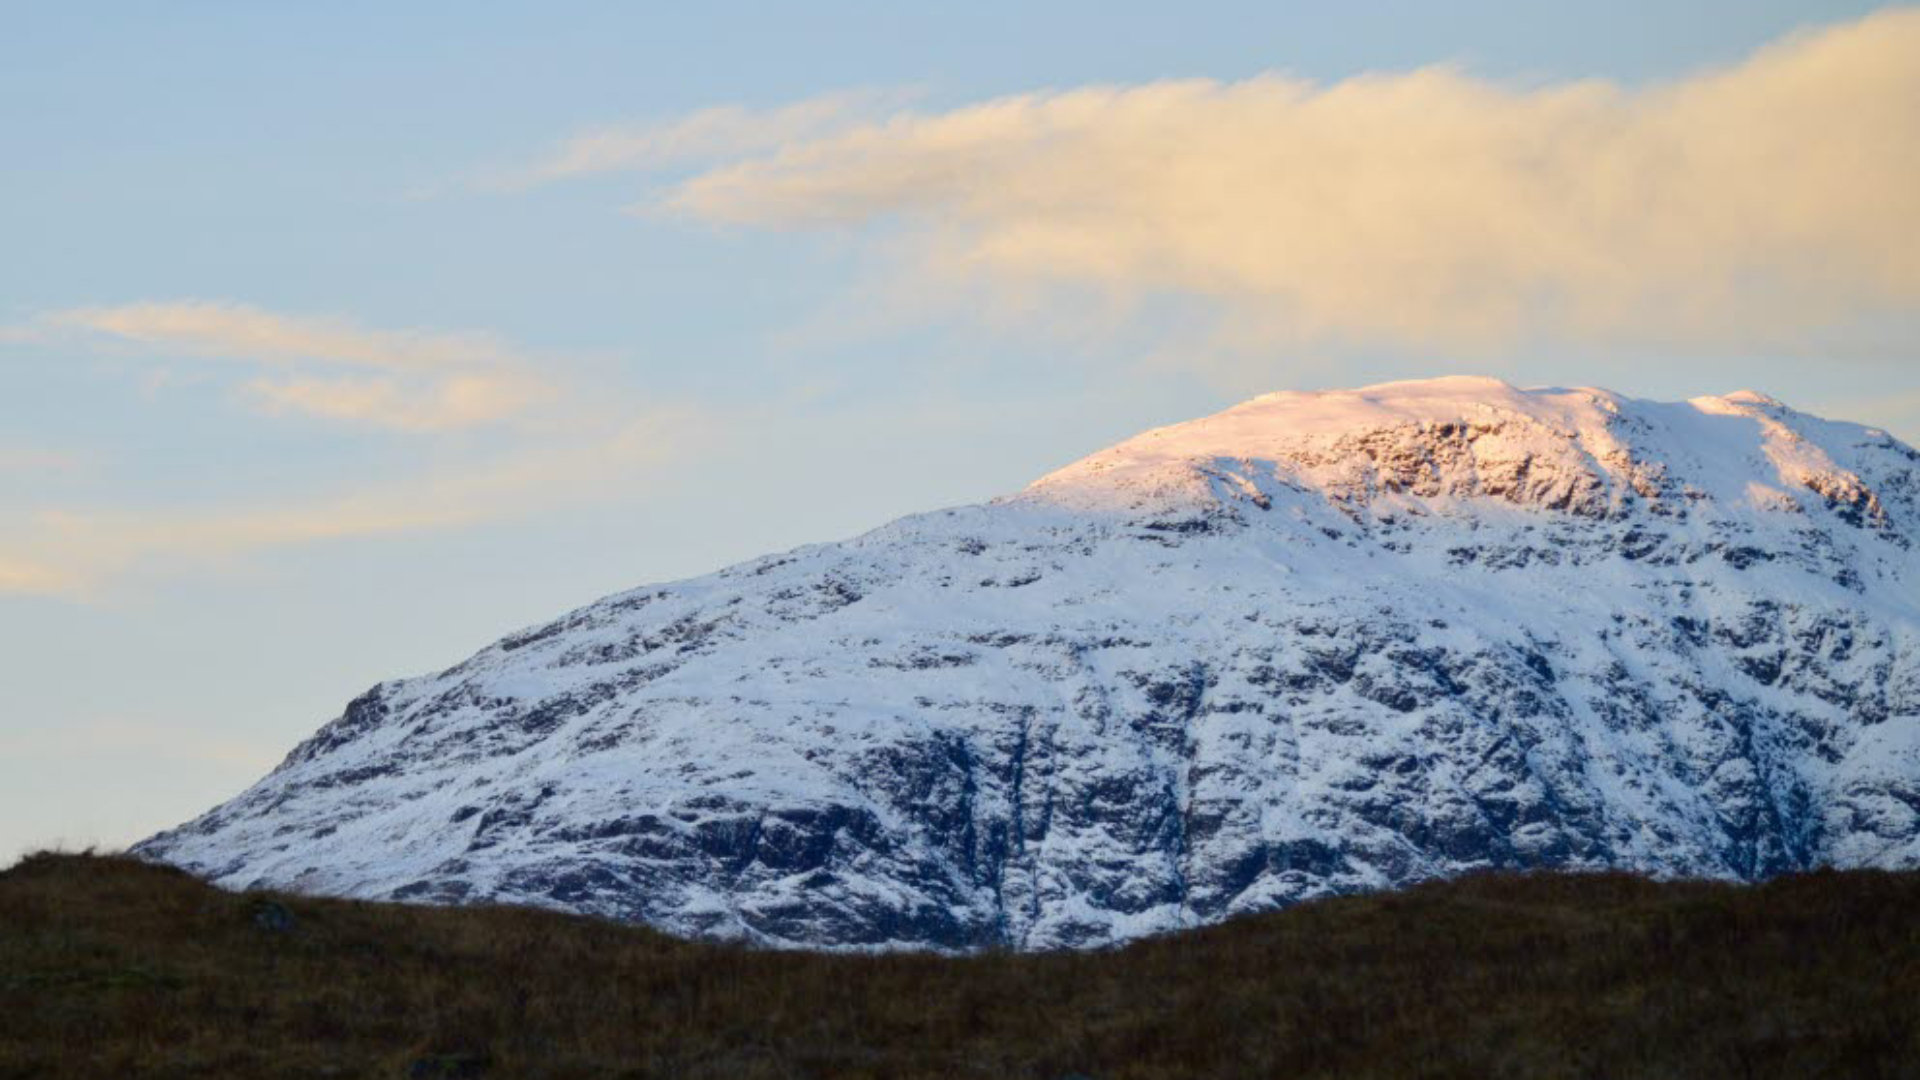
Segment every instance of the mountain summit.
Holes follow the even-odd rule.
[[[234,887],[263,884],[362,897],[527,903],[646,922],[680,933],[810,947],[1092,946],[1318,897],[1488,868],[1593,866],[1750,880],[1809,866],[1920,866],[1920,454],[1876,429],[1813,418],[1751,391],[1663,404],[1592,389],[1517,389],[1493,379],[1450,378],[1321,393],[1279,393],[1127,440],[994,502],[907,517],[849,541],[800,548],[687,581],[619,594],[499,642],[443,673],[374,686],[246,793],[137,849]]]

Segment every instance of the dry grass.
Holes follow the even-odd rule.
[[[1318,903],[1097,954],[857,957],[765,952],[681,942],[641,929],[512,908],[439,909],[216,891],[184,874],[123,858],[45,854],[0,873],[0,1077],[685,1077],[689,1078],[1028,1077],[1036,1078],[1287,1077],[1631,1078],[1920,1076],[1920,874],[1818,873],[1751,888],[1695,883],[1657,884],[1626,876],[1492,876]]]

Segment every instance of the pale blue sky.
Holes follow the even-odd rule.
[[[1071,300],[1083,282],[1052,263],[1031,310],[1004,310],[1025,279],[969,278],[953,296],[927,235],[988,234],[1002,222],[969,191],[862,204],[793,210],[773,185],[671,202],[690,180],[907,109],[923,118],[1021,92],[1284,73],[1322,86],[1442,64],[1525,102],[1567,82],[1604,79],[1626,98],[1732,64],[1793,30],[1858,19],[1875,4],[1714,3],[410,4],[8,4],[0,57],[0,691],[0,859],[33,845],[129,842],[237,792],[368,684],[449,664],[508,631],[625,587],[702,572],[767,550],[848,535],[906,512],[990,497],[1142,428],[1209,412],[1260,391],[1480,370],[1521,383],[1597,384],[1661,399],[1754,386],[1802,406],[1920,434],[1910,292],[1814,332],[1795,321],[1754,338],[1692,326],[1646,340],[1555,323],[1491,345],[1466,337],[1371,336],[1344,307],[1340,333],[1302,338],[1242,309],[1225,332],[1211,304],[1242,304],[1147,276],[1121,284],[1126,310]],[[588,131],[660,132],[718,105],[748,110],[735,141],[535,184],[512,184]],[[835,144],[802,182],[853,185],[867,162]],[[775,111],[838,93],[822,131],[787,132]],[[493,381],[481,400],[435,396],[466,374]],[[1858,291],[1849,251],[1817,283]],[[1076,162],[1049,159],[1017,178],[1070,176]],[[1888,243],[1912,237],[1902,216],[1887,225]],[[1238,108],[1210,90],[1197,109]],[[180,331],[180,311],[218,324]],[[1030,127],[1011,145],[1037,156]]]

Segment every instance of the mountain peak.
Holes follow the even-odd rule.
[[[1756,405],[1776,407],[1784,407],[1784,403],[1769,395],[1749,389],[1744,389],[1720,396],[1720,400],[1737,405]]]
[[[1560,437],[1591,438],[1610,429],[1624,399],[1605,390],[1549,388],[1522,390],[1494,377],[1457,376],[1385,383],[1348,390],[1282,391],[1258,396],[1212,415],[1144,432],[1039,479],[1028,491],[1085,503],[1127,492],[1176,490],[1194,469],[1229,463],[1275,463],[1324,458],[1342,444],[1394,429],[1414,439],[1449,438],[1461,433],[1526,433],[1542,452]]]
[[[1150,430],[1041,477],[1016,499],[1136,516],[1201,514],[1250,502],[1265,508],[1302,494],[1371,515],[1474,514],[1485,500],[1611,518],[1649,504],[1677,513],[1682,505],[1734,514],[1753,509],[1806,512],[1839,500],[1853,511],[1883,518],[1891,502],[1912,502],[1905,490],[1882,495],[1868,474],[1890,460],[1862,450],[1898,445],[1872,429],[1809,418],[1754,390],[1671,403],[1638,399],[1593,387],[1518,388],[1495,378],[1457,376],[1340,390],[1268,393],[1200,419]]]
[[[1914,549],[1920,454],[1877,431],[1802,415],[1751,392],[1662,404],[1586,388],[1515,388],[1493,379],[1452,378],[1339,391],[1269,394],[1202,419],[1142,433],[994,503],[912,516],[853,539],[768,556],[697,579],[634,589],[503,639],[450,670],[374,686],[246,793],[139,849],[226,883],[441,902],[505,900],[650,922],[677,932],[813,947],[1057,947],[1107,943],[1306,899],[1494,867],[1605,867],[1746,880],[1813,866],[1920,866],[1920,556]]]

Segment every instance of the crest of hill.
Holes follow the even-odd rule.
[[[1385,502],[1384,511],[1464,510],[1458,499],[1484,497],[1611,517],[1636,505],[1710,502],[1725,513],[1799,511],[1840,502],[1885,526],[1890,503],[1861,472],[1873,472],[1875,450],[1911,462],[1914,452],[1880,430],[1806,415],[1751,389],[1675,403],[1641,400],[1594,387],[1522,389],[1489,377],[1457,376],[1385,383],[1349,390],[1268,393],[1204,418],[1150,430],[1041,477],[1015,499],[1059,504],[1083,510],[1174,511],[1247,501],[1259,506],[1305,492],[1350,507]]]

